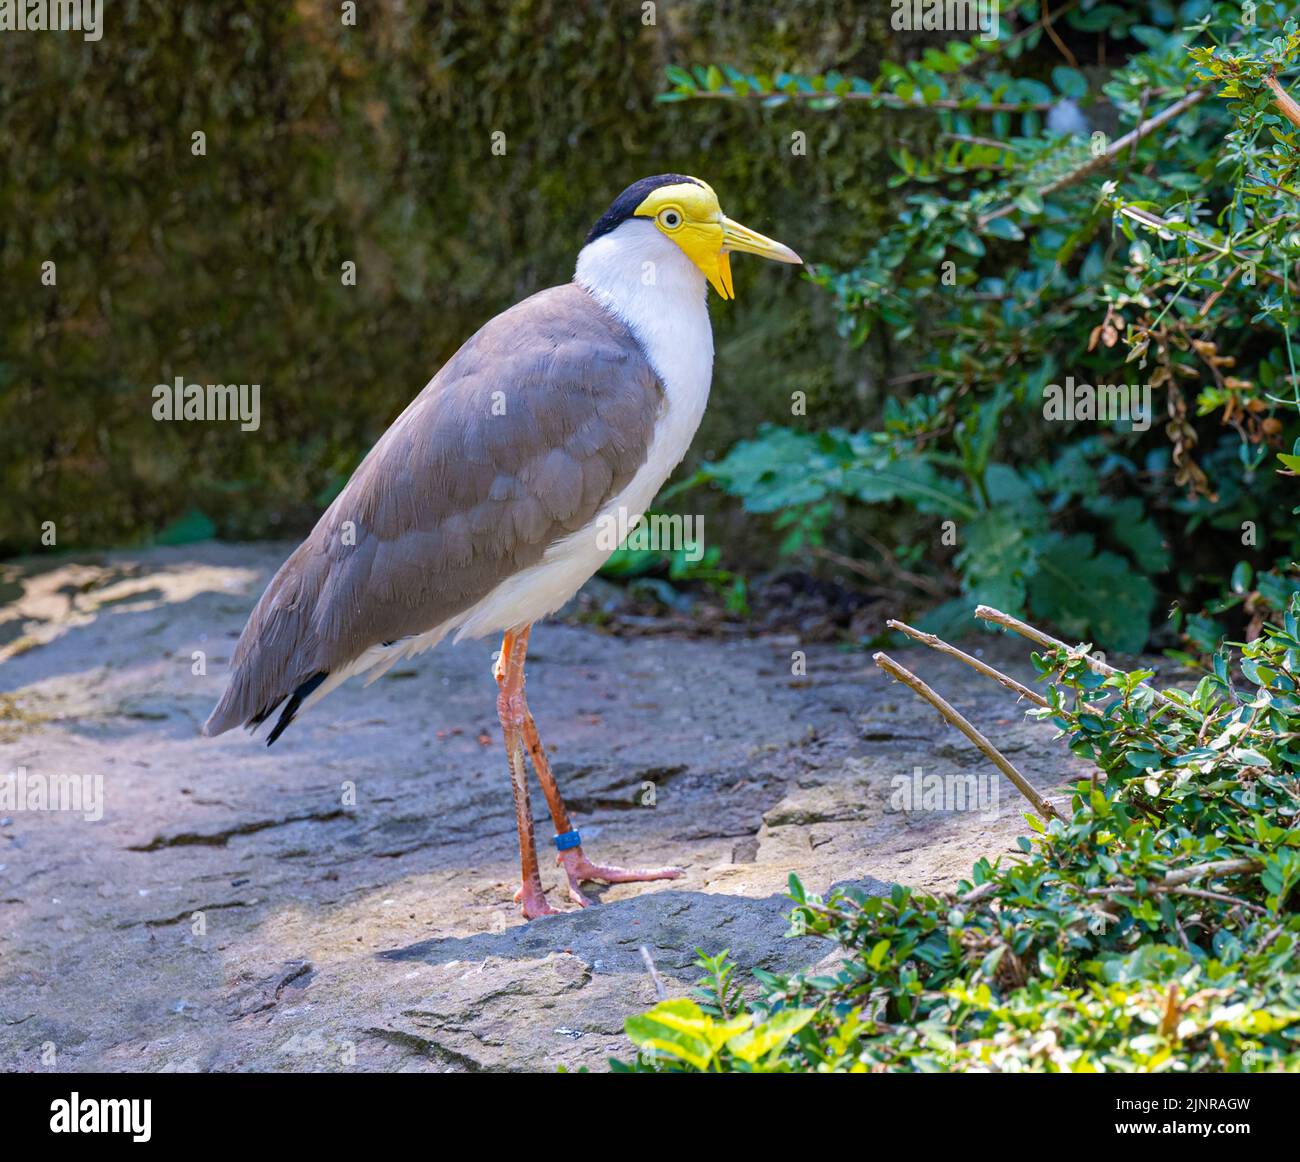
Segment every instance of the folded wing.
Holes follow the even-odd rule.
[[[662,386],[631,332],[579,287],[571,285],[538,293],[490,321],[463,346],[383,435],[308,537],[280,568],[250,616],[231,661],[234,675],[203,731],[215,735],[242,724],[256,726],[286,703],[268,743],[286,727],[303,701],[331,677],[339,680],[374,647],[433,632],[482,600],[509,576],[539,562],[550,545],[590,523],[645,462],[664,395]]]

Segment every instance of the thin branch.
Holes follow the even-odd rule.
[[[1189,888],[1187,884],[1204,876],[1213,877],[1248,873],[1260,870],[1261,864],[1256,860],[1248,858],[1236,858],[1203,863],[1171,872],[1162,879],[1148,884],[1147,891],[1197,896],[1237,904],[1262,912],[1266,910],[1249,902],[1230,895]],[[977,903],[997,891],[997,881],[988,881],[958,898],[961,904]],[[1089,889],[1084,894],[1094,898],[1137,894],[1136,886],[1131,884]]]
[[[1060,649],[1072,653],[1072,648],[1065,643],[1012,616],[988,606],[980,605],[975,609],[975,616],[980,619],[1000,625],[1047,649]],[[1124,673],[1091,655],[1083,655],[1083,660],[1093,672],[1109,677]],[[1158,699],[1181,711],[1183,707],[1162,692],[1143,683]]]
[[[872,656],[876,664],[893,678],[908,686],[936,709],[948,721],[954,725],[992,761],[1031,804],[1042,818],[1049,821],[1053,818],[1064,820],[1064,816],[1041,796],[1016,768],[993,745],[983,734],[943,698],[918,677],[881,651]]]
[[[1163,886],[1170,887],[1185,885],[1205,875],[1215,876],[1241,874],[1260,870],[1259,861],[1249,858],[1235,858],[1198,864],[1169,873],[1162,882]]]
[[[1061,40],[1052,23],[1053,15],[1050,11],[1049,6],[1045,2],[1043,16],[1041,22],[1049,37],[1071,67],[1077,69],[1078,65],[1077,60],[1066,44]]]
[[[658,972],[647,946],[643,944],[639,949],[643,961],[653,983],[656,999],[661,1001],[667,998],[667,991],[661,977]]]
[[[1261,867],[1260,861],[1249,858],[1235,858],[1197,864],[1171,872],[1159,881],[1148,882],[1144,892],[1163,892],[1208,898],[1241,905],[1264,912],[1263,908],[1225,893],[1214,893],[1185,886],[1205,876],[1214,877],[1242,874],[1258,871]],[[1129,883],[1119,885],[1089,889],[1085,894],[1091,897],[1140,894],[1135,884]]]
[[[1251,254],[1234,251],[1231,247],[1223,246],[1191,230],[1181,232],[1181,238],[1212,252],[1219,257],[1237,259],[1263,267],[1258,271],[1259,276],[1283,285],[1294,294],[1300,294],[1300,289],[1294,287],[1284,275],[1278,275],[1264,265],[1268,258],[1266,250]],[[1158,232],[1173,233],[1169,229],[1170,223],[1160,216],[1137,207],[1122,205],[1117,207],[1120,214]],[[1195,262],[1210,260],[1210,256],[1202,255],[1189,260]],[[1222,294],[1227,284],[1215,293]],[[1182,262],[1190,261],[1183,257]]]
[[[1199,317],[1205,317],[1219,299],[1229,288],[1239,273],[1243,270],[1243,266],[1239,264],[1228,274],[1221,285],[1209,295],[1198,312]]]
[[[1183,114],[1211,93],[1209,86],[1190,92],[1158,114],[1144,121],[1133,130],[1116,140],[1102,153],[1038,189],[1038,197],[1045,198],[1111,165],[1128,148]],[[1008,203],[997,209],[979,217],[978,226],[982,230],[993,220],[1010,215],[1016,208],[1015,203]]]
[[[989,880],[977,886],[970,891],[958,898],[958,902],[964,905],[976,903],[981,901],[994,893],[1000,885],[997,880]]]
[[[1277,80],[1275,76],[1271,75],[1262,78],[1263,82],[1271,91],[1274,95],[1275,102],[1280,112],[1289,120],[1298,127],[1300,127],[1300,105]]]
[[[1223,902],[1242,907],[1260,914],[1267,914],[1267,910],[1261,906],[1228,894],[1186,887],[1165,888],[1168,893],[1194,897]]]
[[[878,550],[886,562],[885,571],[903,581],[936,597],[946,597],[949,591],[939,583],[928,577],[914,573],[899,566],[894,558],[877,543],[870,546]],[[879,581],[881,571],[875,571],[860,560],[840,554],[823,546],[811,546],[813,555],[870,580]]]
[[[935,650],[956,658],[1020,696],[1042,707],[1048,707],[1048,702],[1042,695],[977,658],[951,645],[933,634],[921,631],[901,621],[890,619],[885,625],[901,632]]]

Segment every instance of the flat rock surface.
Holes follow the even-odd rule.
[[[787,934],[785,885],[793,872],[814,892],[848,880],[882,891],[895,881],[943,891],[968,874],[975,859],[1012,853],[1026,805],[961,734],[873,666],[868,653],[778,637],[717,641],[665,636],[618,637],[576,624],[544,624],[534,632],[528,672],[530,704],[592,858],[631,865],[677,863],[687,874],[677,881],[592,889],[602,906],[524,924],[511,900],[519,877],[516,838],[490,668],[495,642],[449,644],[399,667],[369,688],[354,680],[300,718],[272,749],[240,732],[204,740],[198,730],[223,688],[230,654],[248,612],[289,546],[208,544],[5,566],[0,587],[0,779],[83,790],[77,811],[0,806],[0,1070],[605,1070],[610,1055],[631,1056],[622,1021],[656,1001],[644,947],[669,993],[684,993],[695,980],[694,949],[729,950],[743,968],[793,969],[817,963],[828,947]],[[1082,768],[1003,689],[939,654],[894,650],[983,729],[1038,788],[1052,794]],[[1028,680],[1027,650],[990,636],[973,643],[993,663]],[[901,790],[939,776],[971,798],[904,806]],[[553,903],[565,904],[551,860],[542,863]],[[540,841],[552,834],[539,793],[533,792]]]

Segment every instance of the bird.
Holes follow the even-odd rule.
[[[689,448],[707,406],[714,356],[707,287],[726,301],[735,298],[729,255],[738,252],[801,266],[794,250],[724,216],[714,189],[697,177],[671,173],[642,178],[621,191],[585,236],[570,283],[539,291],[487,321],[438,371],[374,445],[310,533],[273,576],[239,636],[225,690],[202,729],[210,737],[243,725],[253,732],[277,714],[265,741],[272,745],[296,718],[354,675],[377,678],[394,665],[443,641],[503,634],[492,671],[519,836],[521,885],[514,898],[526,920],[555,913],[541,882],[524,755],[530,759],[555,826],[556,864],[563,868],[570,902],[590,906],[582,884],[654,881],[679,877],[679,868],[627,869],[589,860],[559,790],[524,694],[524,669],[532,625],[561,608],[610,556],[609,527],[633,528]]]

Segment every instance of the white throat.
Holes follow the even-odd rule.
[[[692,438],[707,401],[713,362],[713,343],[706,303],[707,285],[704,275],[683,251],[649,221],[633,219],[584,247],[578,257],[574,281],[630,327],[666,387],[670,408],[695,412],[686,443]]]

